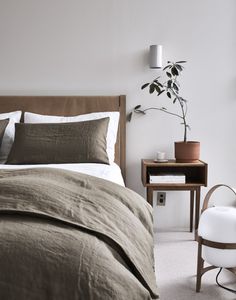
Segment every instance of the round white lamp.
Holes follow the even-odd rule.
[[[204,200],[202,212],[199,223],[198,232],[198,258],[196,291],[199,292],[201,287],[201,278],[204,273],[210,270],[218,267],[229,268],[236,268],[236,207],[229,207],[221,206],[208,208],[208,203],[213,192],[220,187],[225,187],[231,190],[236,196],[236,190],[229,186],[224,184],[219,184],[210,189]],[[204,260],[212,266],[204,268]]]

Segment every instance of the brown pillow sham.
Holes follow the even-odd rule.
[[[9,122],[9,119],[2,119],[4,120],[0,120],[0,146],[1,148],[2,141],[5,131],[6,128]]]
[[[15,123],[15,139],[10,153],[8,157],[7,164],[41,164],[64,163],[100,163],[109,164],[109,162],[106,150],[106,138],[109,118],[95,120],[78,122],[60,123],[39,123],[41,124],[19,123]]]

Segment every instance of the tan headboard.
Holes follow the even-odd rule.
[[[27,111],[41,114],[70,116],[92,112],[107,111],[120,111],[120,121],[115,153],[115,162],[120,166],[124,180],[125,180],[126,154],[125,148],[126,146],[126,98],[123,94],[122,96],[0,96],[0,113],[8,112],[18,110]]]

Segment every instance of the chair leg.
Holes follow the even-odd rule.
[[[201,286],[201,278],[203,274],[204,262],[204,260],[202,258],[202,239],[203,238],[199,237],[198,242],[198,250],[197,267],[197,275],[196,288],[196,292],[200,292]]]

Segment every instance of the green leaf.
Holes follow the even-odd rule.
[[[152,82],[159,86],[162,86],[162,84],[156,79]]]
[[[163,110],[168,110],[164,107],[160,108]]]
[[[172,80],[168,80],[167,83],[167,87],[170,88],[172,87]]]
[[[159,86],[157,85],[156,84],[155,88],[158,94],[162,91],[161,90]]]
[[[167,69],[171,68],[171,65],[167,65],[167,66],[163,68],[163,71]]]
[[[159,81],[155,80],[154,81],[158,86],[163,87],[163,86]]]
[[[146,113],[144,111],[140,110],[135,110],[135,112],[141,114],[145,115]]]
[[[176,97],[173,101],[173,105],[177,100],[177,99]]]
[[[175,66],[180,72],[184,69],[183,68],[181,65],[177,64],[175,64]]]
[[[158,94],[157,96],[160,96],[164,91],[165,93],[165,90],[161,90]]]
[[[142,85],[141,89],[147,88],[146,87],[150,84],[148,83],[144,83],[146,84]]]
[[[175,66],[171,68],[171,72],[174,76],[178,76],[179,74],[179,73],[176,67]]]
[[[188,61],[177,61],[176,64],[186,63]]]
[[[152,94],[155,90],[155,84],[151,84],[149,87],[149,93]]]
[[[138,105],[134,107],[134,110],[136,110],[140,108],[141,106],[142,105]]]
[[[173,83],[173,87],[176,91],[177,93],[179,90],[179,89],[177,85],[175,84],[177,83]]]
[[[169,72],[166,72],[166,74],[170,79],[172,76],[173,75]]]
[[[167,92],[167,96],[171,99],[171,93],[169,92]]]
[[[133,112],[130,112],[127,116],[127,121],[130,122],[131,122],[132,118]]]

